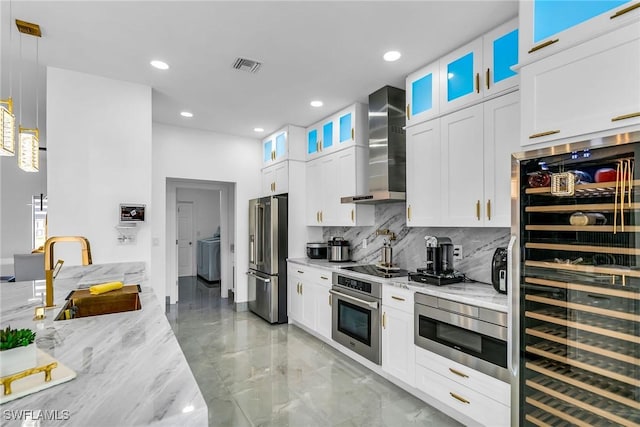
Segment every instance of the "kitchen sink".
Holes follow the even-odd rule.
[[[54,320],[68,320],[85,317],[139,310],[141,309],[141,304],[139,294],[141,290],[139,285],[128,285],[117,290],[97,295],[91,295],[89,289],[81,289],[73,291],[67,296],[66,302]]]

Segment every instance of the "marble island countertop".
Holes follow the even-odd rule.
[[[475,282],[464,282],[451,284],[443,286],[439,286],[424,284],[412,281],[406,277],[398,278],[384,278],[348,271],[348,275],[359,276],[365,279],[372,279],[387,285],[396,286],[422,293],[455,301],[495,310],[506,313],[508,309],[508,300],[507,295],[498,293],[490,284]],[[334,272],[340,271],[344,267],[364,264],[359,262],[339,263],[331,262],[324,260],[314,260],[306,258],[287,259],[288,262],[309,267],[322,268]]]
[[[34,308],[41,303],[44,281],[0,283],[0,318],[2,327],[30,328],[36,331],[36,343],[38,347],[76,372],[78,376],[69,382],[5,403],[0,407],[4,414],[19,414],[23,411],[58,411],[58,415],[68,411],[68,419],[50,420],[42,417],[40,425],[107,426],[157,425],[161,426],[196,425],[206,426],[208,422],[207,406],[165,315],[165,310],[145,281],[144,263],[117,263],[64,268],[54,283],[54,301],[56,308],[47,311],[45,320],[33,321]],[[142,310],[61,321],[53,320],[64,303],[65,297],[74,289],[112,280],[122,280],[126,284],[139,284],[143,287],[140,295]],[[20,425],[25,420],[18,417],[3,418],[3,426]]]

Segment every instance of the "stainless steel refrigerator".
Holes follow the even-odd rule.
[[[640,200],[640,174],[635,161],[640,155],[640,132],[629,133],[515,155],[512,164],[512,236],[508,250],[510,306],[510,332],[508,366],[512,375],[511,424],[515,426],[606,425],[640,425]]]
[[[271,323],[287,323],[287,288],[286,259],[288,251],[288,200],[286,194],[249,200],[249,259],[248,282],[249,310]]]

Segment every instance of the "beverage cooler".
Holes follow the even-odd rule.
[[[640,425],[640,237],[640,175],[635,164],[640,154],[640,132],[610,138],[525,153],[512,164],[513,233],[508,252],[510,266],[511,330],[509,365],[512,376],[512,425],[528,426],[617,425]]]

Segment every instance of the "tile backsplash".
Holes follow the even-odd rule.
[[[510,228],[428,227],[406,227],[404,202],[375,205],[375,225],[371,227],[323,227],[323,237],[325,241],[333,237],[342,237],[351,242],[352,252],[352,260],[365,263],[376,263],[380,261],[380,250],[387,236],[376,236],[376,229],[388,229],[396,234],[396,240],[391,242],[393,250],[393,262],[400,267],[413,271],[419,267],[424,267],[426,255],[424,237],[428,235],[450,238],[454,245],[462,245],[463,259],[454,261],[454,268],[463,273],[469,278],[477,282],[491,283],[491,262],[495,248],[507,246],[510,234]],[[363,239],[367,239],[367,247],[363,250],[362,245]]]

